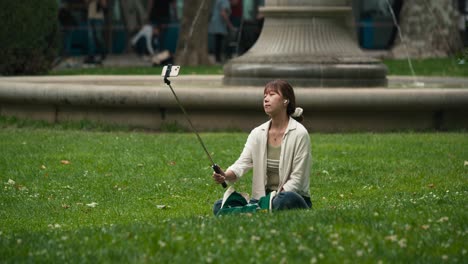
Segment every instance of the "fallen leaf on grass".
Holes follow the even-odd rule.
[[[10,178],[6,184],[10,185],[14,185],[17,183],[13,180],[11,179]]]
[[[387,236],[386,235],[385,240],[388,240],[394,242],[398,241],[398,239],[396,235],[389,235],[391,236]]]
[[[17,184],[19,185],[15,185],[15,188],[20,191],[28,191],[28,188],[25,186],[21,185]]]
[[[91,202],[93,203],[86,204],[86,206],[93,208],[97,206],[99,204],[95,202]]]
[[[430,188],[434,188],[436,186],[432,183],[427,186]]]
[[[61,164],[68,165],[70,164],[70,161],[66,160],[61,160],[61,162],[60,160]]]
[[[165,247],[166,246],[166,242],[159,240],[158,243],[160,247]]]
[[[407,246],[407,240],[403,238],[404,239],[399,240],[398,243],[401,248],[406,248]]]
[[[166,209],[171,208],[169,206],[165,205],[156,205],[157,209]]]
[[[5,183],[3,184],[8,185],[15,188],[20,191],[28,191],[28,188],[27,187],[20,184],[17,184],[14,180],[10,179]]]
[[[177,165],[176,164],[176,162],[175,161],[172,161],[168,162],[168,165],[173,166]]]
[[[48,227],[52,229],[56,229],[61,228],[61,225],[56,223],[57,224],[49,224]]]
[[[425,230],[429,229],[430,225],[423,225],[420,227],[424,230]]]
[[[46,169],[46,166],[45,165],[41,165],[41,169]]]
[[[464,166],[468,166],[468,161],[464,161]]]
[[[442,223],[447,221],[450,219],[446,216],[443,217],[438,220],[437,221],[437,222]]]

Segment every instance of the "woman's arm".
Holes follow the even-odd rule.
[[[306,133],[302,133],[297,140],[295,148],[296,148],[295,155],[293,159],[292,169],[289,178],[286,182],[282,187],[282,190],[287,191],[293,191],[297,192],[302,188],[307,179],[304,177],[309,177],[310,171],[311,159],[310,136]]]
[[[226,12],[226,9],[222,9],[220,13],[223,18],[223,19],[227,25],[230,31],[234,31],[235,29],[235,28],[232,24],[229,18],[228,12]]]
[[[226,171],[220,174],[213,173],[213,178],[216,182],[221,183],[225,181],[231,182],[235,182],[238,178],[244,174],[253,167],[252,153],[252,149],[255,144],[256,138],[256,130],[253,130],[249,135],[243,150],[236,162],[229,167]]]
[[[231,182],[235,182],[237,179],[237,177],[232,170],[228,170],[225,172],[221,170],[221,173],[219,174],[215,172],[213,173],[213,177],[214,181],[220,184],[226,181]]]

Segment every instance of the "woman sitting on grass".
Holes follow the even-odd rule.
[[[303,119],[301,108],[296,108],[294,91],[290,84],[282,80],[277,80],[267,83],[264,89],[264,96],[263,105],[265,113],[270,116],[270,120],[252,130],[241,154],[237,161],[224,172],[220,173],[213,173],[213,180],[218,183],[235,181],[253,167],[252,194],[251,203],[274,191],[278,192],[273,199],[271,206],[273,210],[298,209],[306,209],[312,206],[309,189],[311,160],[311,152],[310,139],[307,129],[300,123]],[[215,204],[213,209],[215,216],[222,206],[222,200],[218,200]]]

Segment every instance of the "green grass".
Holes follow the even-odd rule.
[[[240,215],[217,218],[211,214],[212,203],[223,195],[222,187],[211,182],[211,169],[194,135],[189,133],[149,133],[113,130],[101,132],[79,127],[54,128],[26,125],[20,126],[1,120],[0,125],[0,256],[2,263],[23,262],[55,263],[60,262],[75,262],[219,263],[379,263],[462,263],[467,258],[468,210],[468,166],[464,165],[468,158],[468,138],[465,133],[312,134],[313,168],[311,175],[312,210],[270,214]],[[224,167],[230,165],[240,153],[247,137],[246,133],[201,133],[202,137],[217,163]],[[250,192],[250,179],[248,175],[235,186],[240,191]],[[87,206],[97,202],[95,207]]]
[[[66,121],[54,123],[50,123],[46,121],[40,120],[24,119],[7,116],[0,116],[0,129],[5,128],[23,128],[46,129],[73,130],[107,132],[115,131],[126,132],[138,132],[152,131],[143,127],[132,127],[124,125],[110,124],[88,120],[74,121]],[[187,129],[176,122],[169,122],[161,126],[158,132],[188,132]]]
[[[459,60],[455,57],[451,58],[417,59],[411,59],[416,76],[437,76],[468,77],[468,58],[464,64],[459,64]],[[50,72],[51,75],[159,75],[163,67],[98,67],[97,68],[79,69],[67,69],[55,70]],[[382,61],[389,69],[388,75],[396,75],[411,76],[412,74],[407,60],[405,59],[398,60],[390,59],[386,59]],[[196,74],[223,74],[223,70],[222,66],[199,66],[195,67],[191,66],[181,67],[181,74],[185,75]]]
[[[93,68],[71,69],[66,69],[54,70],[49,73],[51,75],[160,75],[163,67],[145,67],[139,66],[137,67],[99,67]],[[199,75],[214,74],[223,74],[223,70],[222,66],[185,66],[181,68],[180,74],[185,75],[191,75],[195,74]]]
[[[416,76],[430,76],[453,77],[468,77],[468,57],[465,61],[464,64],[460,64],[458,59],[454,58],[432,58],[428,59],[412,59],[411,62],[415,72]],[[382,61],[389,69],[388,75],[412,75],[407,59],[394,60],[386,59]]]

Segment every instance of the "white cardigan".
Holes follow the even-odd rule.
[[[278,191],[282,188],[286,191],[293,191],[303,196],[310,197],[310,193],[309,186],[310,182],[311,156],[311,150],[310,137],[305,127],[294,119],[290,117],[287,129],[284,134],[281,146],[281,150],[279,168],[279,182]],[[252,192],[252,197],[258,199],[265,195],[265,188],[267,180],[266,170],[267,164],[267,147],[268,131],[270,126],[271,120],[253,129],[248,137],[247,141],[241,154],[237,161],[226,170],[232,170],[238,179],[253,167]]]

